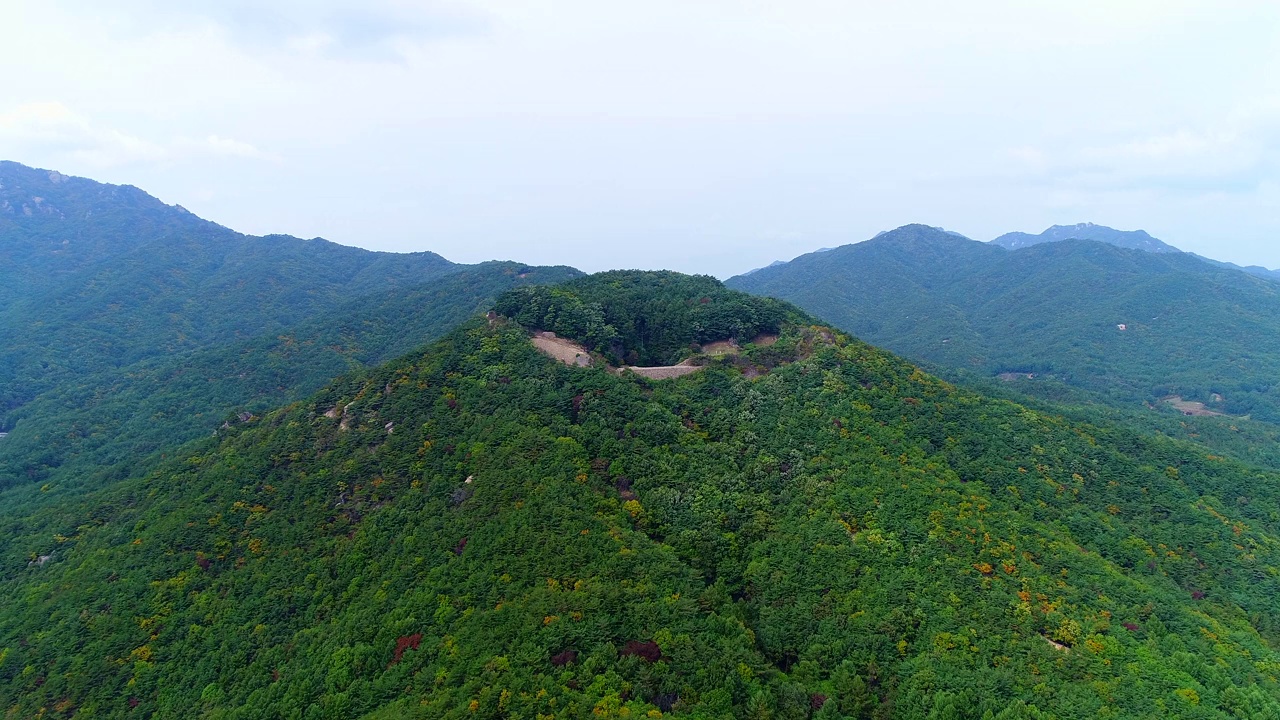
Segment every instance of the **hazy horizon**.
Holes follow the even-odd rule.
[[[694,269],[685,271],[696,274],[714,275],[723,281],[735,276],[766,268],[772,265],[783,264],[804,255],[832,250],[843,245],[856,244],[871,240],[896,229],[900,229],[905,226],[920,223],[904,223],[901,225],[884,229],[868,237],[840,243],[836,245],[817,247],[805,250],[792,257],[778,258],[762,265],[737,272],[717,275],[713,273]],[[985,239],[968,237],[944,227],[934,226],[938,230],[962,237],[967,240],[986,243],[996,238]],[[600,267],[589,270],[587,272],[595,272],[605,270],[665,269],[671,268]],[[484,260],[503,261],[513,261],[524,262],[520,257],[491,257]],[[427,251],[436,252],[428,248],[420,249],[394,250],[382,250],[386,252],[400,252],[409,253]],[[1040,231],[1008,231],[1012,232],[1023,232],[1030,235],[1037,235],[1052,228],[1047,228]],[[322,235],[303,239],[334,241]],[[60,172],[53,168],[32,168],[43,171]],[[219,224],[216,219],[202,217],[201,219]],[[1121,231],[1132,230],[1142,230],[1139,228],[1128,229],[1123,228],[1113,228]],[[1065,225],[1090,224],[1087,220],[1083,223],[1071,223]],[[447,256],[446,259],[455,262],[461,262]],[[242,232],[234,228],[223,225],[233,231]],[[180,207],[178,203],[170,203],[171,206]],[[337,243],[357,247],[361,246],[344,243]],[[93,178],[83,178],[96,182]],[[138,188],[146,193],[146,188]],[[4,162],[4,158],[0,158],[0,162]],[[268,235],[280,233],[265,233]],[[188,208],[182,208],[190,212]]]
[[[513,1],[197,3],[175,7],[157,0],[129,0],[109,8],[79,0],[1,0],[0,58],[17,68],[0,103],[0,158],[111,183],[132,185],[241,233],[313,236],[376,250],[436,252],[459,263],[501,258],[582,268],[666,268],[725,277],[913,222],[945,227],[977,240],[1082,221],[1146,232],[1181,249],[1244,265],[1280,266],[1276,137],[1280,127],[1280,6],[1264,2],[1083,2],[1048,9],[1007,0],[957,6],[932,0],[892,5],[805,0],[787,5],[660,1],[633,8],[563,0],[531,6]]]

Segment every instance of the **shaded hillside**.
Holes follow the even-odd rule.
[[[1182,251],[1151,236],[1143,230],[1123,231],[1092,223],[1081,223],[1073,225],[1055,225],[1036,235],[1020,232],[1011,232],[994,239],[990,243],[1012,250],[1019,249],[1042,243],[1069,240],[1093,240],[1124,248],[1156,253],[1177,253]]]
[[[3,161],[0,165],[0,427],[7,425],[4,414],[63,381],[145,360],[275,332],[338,306],[359,295],[418,284],[459,269],[435,253],[391,254],[284,236],[250,237],[198,218],[180,207],[168,206],[134,187],[105,185]]]
[[[8,542],[0,551],[0,700],[13,716],[50,715],[354,718],[655,717],[721,718],[1124,717],[1262,718],[1280,708],[1274,603],[1280,567],[1280,476],[1252,471],[1180,443],[1073,423],[959,390],[890,355],[787,311],[772,345],[740,348],[765,373],[753,379],[732,356],[681,379],[656,381],[562,364],[533,348],[527,328],[502,317],[472,322],[416,355],[337,381],[314,396],[187,447],[156,471],[30,517],[0,516]],[[582,280],[583,294],[566,291],[587,316],[604,315],[613,281],[649,310],[629,314],[633,328],[693,323],[684,290],[705,280],[632,273]],[[721,305],[730,324],[749,323],[753,302],[725,293]],[[644,346],[638,333],[608,323],[624,348]]]
[[[795,259],[790,263],[729,280],[730,287],[787,299],[863,339],[920,360],[994,376],[1002,373],[1029,374],[1083,388],[1122,403],[1156,402],[1173,395],[1207,404],[1214,411],[1280,422],[1280,304],[1280,286],[1243,273],[1216,267],[1185,253],[1154,254],[1095,242],[1072,240],[1040,244],[1016,251],[959,239],[924,226],[907,226],[873,240]]]
[[[364,366],[378,364],[426,344],[474,314],[488,308],[496,296],[514,286],[565,281],[582,274],[571,268],[544,268],[497,262],[463,267],[431,283],[364,296],[338,306],[321,317],[267,336],[202,350],[145,360],[125,367],[63,381],[10,415],[11,433],[0,444],[0,488],[26,482],[90,486],[135,470],[146,458],[164,448],[213,433],[224,420],[240,412],[257,413],[311,394],[336,376]]]

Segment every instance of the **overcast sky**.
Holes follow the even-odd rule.
[[[383,250],[433,250],[462,263],[499,258],[596,270],[621,267],[666,268],[725,276],[823,247],[858,241],[901,224],[923,221],[985,241],[1007,231],[1086,221],[1148,232],[1183,249],[1240,263],[1280,266],[1280,3],[1213,0],[998,1],[694,0],[188,1],[0,0],[0,158],[136,187],[234,229],[255,234],[285,233]]]

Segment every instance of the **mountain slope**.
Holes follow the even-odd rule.
[[[1176,395],[1206,403],[1214,411],[1280,422],[1280,391],[1274,383],[1280,367],[1280,288],[1270,282],[1209,264],[1183,253],[1155,254],[1086,241],[1047,242],[1016,251],[958,239],[923,226],[907,226],[887,235],[729,280],[729,287],[786,299],[864,339],[916,359],[993,376],[1003,373],[1036,373],[1132,405]]]
[[[276,332],[367,293],[418,284],[460,269],[434,253],[390,254],[283,236],[249,237],[200,219],[182,209],[166,205],[136,188],[112,186],[6,162],[0,164],[0,425],[5,425],[2,415],[62,381],[144,360]]]
[[[135,469],[156,451],[213,433],[228,416],[242,412],[257,413],[311,394],[336,376],[366,366],[375,365],[422,346],[488,306],[502,292],[525,284],[562,282],[582,274],[572,268],[540,268],[497,262],[459,269],[428,284],[358,297],[320,317],[271,335],[172,356],[148,359],[128,366],[70,379],[43,393],[10,414],[11,432],[0,444],[0,488],[22,483],[69,483],[82,488]]]
[[[1242,266],[1228,262],[1215,260],[1198,255],[1194,255],[1204,261],[1217,266],[1238,270],[1263,278],[1275,281],[1280,279],[1280,271],[1269,269],[1258,265]]]
[[[1079,240],[1093,240],[1124,248],[1156,253],[1177,253],[1181,251],[1151,236],[1143,230],[1123,231],[1092,223],[1080,223],[1073,225],[1054,225],[1037,235],[1019,232],[1011,232],[994,239],[990,243],[1012,250],[1019,249],[1042,243],[1074,239]]]
[[[344,718],[655,717],[1150,717],[1263,717],[1280,707],[1273,600],[1280,571],[1280,480],[1174,442],[1071,423],[954,388],[881,351],[819,326],[793,309],[722,291],[711,279],[615,272],[568,283],[552,294],[521,291],[497,302],[517,317],[583,320],[572,340],[605,339],[604,350],[666,347],[659,325],[698,329],[701,316],[747,332],[761,330],[759,310],[774,311],[775,335],[758,336],[685,378],[661,381],[561,364],[533,349],[527,328],[503,317],[469,323],[418,355],[339,380],[313,397],[192,445],[154,472],[32,517],[0,516],[9,544],[0,550],[0,700],[16,717],[49,714]]]

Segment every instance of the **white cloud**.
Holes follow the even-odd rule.
[[[1249,192],[1280,171],[1277,143],[1280,138],[1280,104],[1252,102],[1249,106],[1224,112],[1208,124],[1197,127],[1186,126],[1127,134],[1115,133],[1103,143],[1085,134],[1064,138],[1054,145],[1010,147],[1002,152],[1011,162],[1007,170],[1011,177],[1024,176],[1074,189],[1137,188],[1206,192]]]
[[[21,105],[6,112],[0,112],[0,147],[11,157],[43,157],[45,164],[56,164],[60,161],[79,168],[105,169],[131,165],[171,163],[198,156],[223,156],[264,160],[272,158],[249,143],[213,135],[200,139],[177,138],[167,142],[158,142],[141,138],[113,128],[99,126],[59,102],[39,102]]]
[[[233,139],[221,137],[217,135],[210,135],[199,141],[190,141],[182,140],[175,142],[174,147],[178,149],[184,149],[194,153],[207,153],[216,155],[255,159],[273,159],[265,153],[248,143]]]
[[[488,14],[475,5],[452,0],[364,0],[360,3],[340,0],[193,0],[177,3],[166,0],[133,0],[114,4],[110,11],[90,0],[68,0],[68,4],[82,11],[118,19],[122,17],[132,33],[143,36],[156,32],[186,32],[200,28],[214,27],[232,43],[256,52],[281,50],[365,61],[399,61],[404,44],[418,44],[485,33],[488,26]]]
[[[6,147],[20,155],[51,153],[55,156],[62,156],[92,167],[107,167],[138,162],[153,162],[165,159],[168,154],[165,148],[135,136],[113,129],[96,127],[86,119],[57,102],[26,103],[0,115],[0,139]]]

